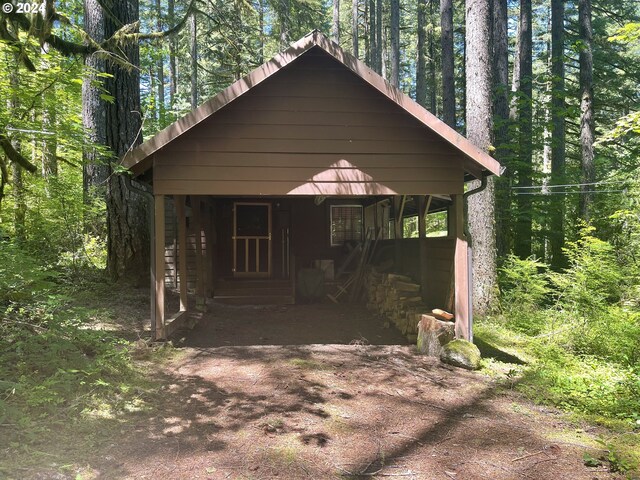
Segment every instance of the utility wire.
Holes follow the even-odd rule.
[[[624,190],[600,190],[578,191],[562,191],[540,192],[515,192],[515,195],[544,195],[542,196],[561,194],[575,194],[608,193],[622,193],[622,192],[626,193],[628,191],[623,189]]]
[[[605,181],[586,183],[569,184],[555,185],[543,185],[523,186],[519,186],[511,187],[511,189],[532,189],[555,188],[561,187],[588,186],[595,185],[614,184],[618,184],[627,183],[627,181],[619,180],[621,181]]]

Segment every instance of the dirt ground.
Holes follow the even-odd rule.
[[[597,456],[587,432],[579,432],[554,410],[529,404],[509,389],[500,388],[487,376],[443,365],[437,361],[417,354],[401,335],[360,308],[328,305],[275,307],[215,307],[194,329],[176,340],[182,353],[158,374],[163,386],[153,397],[158,407],[153,413],[133,412],[120,419],[118,438],[103,442],[92,458],[76,459],[76,464],[84,466],[79,478],[120,479],[378,479],[394,477],[406,479],[618,479],[603,468],[585,468],[581,457],[586,450]]]

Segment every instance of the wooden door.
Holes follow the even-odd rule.
[[[269,277],[271,273],[271,252],[272,248],[271,241],[271,204],[267,203],[234,202],[233,254],[233,273],[235,277]]]

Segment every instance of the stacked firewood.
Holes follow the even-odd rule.
[[[423,302],[421,294],[421,286],[407,276],[393,273],[378,273],[374,268],[370,268],[365,276],[365,289],[367,296],[367,309],[378,314],[387,321],[394,324],[396,328],[412,342],[417,342],[418,326],[423,314],[438,316],[444,315],[448,321],[453,321],[453,315],[438,309],[430,310]]]

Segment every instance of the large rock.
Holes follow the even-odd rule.
[[[448,364],[470,370],[476,370],[480,368],[481,355],[477,346],[470,342],[460,339],[456,339],[445,345],[440,356],[441,361]]]
[[[450,322],[441,321],[430,315],[423,314],[418,324],[418,330],[417,347],[419,352],[434,357],[440,357],[444,346],[450,342],[455,338],[454,324]]]

